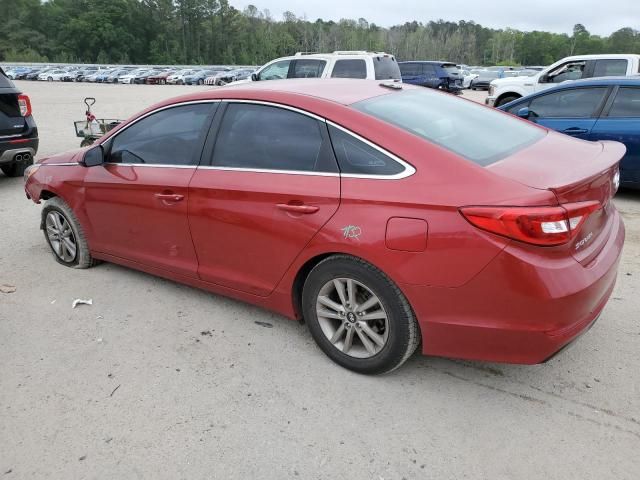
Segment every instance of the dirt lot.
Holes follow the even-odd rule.
[[[547,364],[535,366],[496,365],[414,356],[401,370],[384,377],[362,377],[335,366],[316,347],[304,326],[253,307],[108,263],[84,272],[63,268],[54,261],[38,228],[40,208],[25,199],[21,180],[0,176],[0,284],[15,285],[16,293],[0,293],[0,470],[2,478],[198,479],[202,478],[403,479],[637,479],[640,468],[640,308],[640,194],[623,193],[615,200],[626,221],[628,235],[616,290],[600,321],[574,345]],[[17,82],[31,98],[40,131],[42,156],[78,146],[71,121],[83,118],[82,97],[96,96],[98,116],[126,117],[149,104],[199,87],[52,84]],[[70,308],[74,298],[93,298],[93,305]]]

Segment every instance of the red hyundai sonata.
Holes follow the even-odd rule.
[[[586,142],[555,133],[504,113],[436,91],[397,84],[354,80],[288,80],[265,82],[200,92],[155,105],[118,126],[92,147],[46,158],[25,172],[27,196],[37,203],[45,201],[41,225],[56,260],[66,266],[86,269],[102,259],[266,307],[293,319],[304,319],[320,348],[338,364],[361,373],[382,373],[398,368],[421,343],[423,354],[512,363],[541,363],[594,324],[612,292],[624,239],[624,225],[611,200],[619,184],[618,163],[626,149],[616,142]]]

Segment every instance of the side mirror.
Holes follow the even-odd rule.
[[[252,73],[251,76],[251,80],[254,81],[259,81],[259,75],[256,73]]]
[[[80,162],[83,166],[88,167],[98,166],[104,164],[104,151],[102,146],[99,145],[95,147],[88,150],[85,154],[81,162]]]
[[[521,118],[528,119],[530,118],[531,114],[532,113],[528,107],[523,107],[517,111],[517,116]]]
[[[539,83],[548,83],[549,81],[549,76],[546,74],[542,74],[539,79]]]

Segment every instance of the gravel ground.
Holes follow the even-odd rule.
[[[333,365],[316,347],[305,327],[257,308],[111,264],[82,271],[63,268],[54,261],[38,228],[40,208],[25,199],[21,180],[0,176],[0,283],[16,286],[15,293],[0,293],[0,474],[3,478],[198,479],[203,478],[405,479],[637,479],[640,468],[640,341],[638,281],[640,274],[640,194],[624,192],[615,199],[624,216],[628,234],[616,290],[600,321],[574,345],[544,366],[512,366],[414,356],[402,369],[383,377],[362,377]],[[41,156],[78,146],[71,121],[83,118],[83,97],[95,96],[97,116],[125,117],[154,102],[199,87],[52,84],[16,82],[31,98],[41,137]],[[93,305],[70,308],[74,298],[93,298]],[[483,100],[481,92],[468,92],[474,99]]]

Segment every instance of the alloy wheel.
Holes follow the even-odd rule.
[[[388,316],[379,298],[366,285],[351,278],[337,278],[328,282],[320,289],[316,302],[316,311],[319,324],[324,334],[334,347],[346,355],[356,358],[370,358],[379,353],[387,343],[389,330]]]
[[[77,252],[77,242],[70,224],[62,214],[56,211],[51,211],[47,214],[45,224],[48,238],[51,246],[57,257],[66,263],[70,263],[76,258]]]

